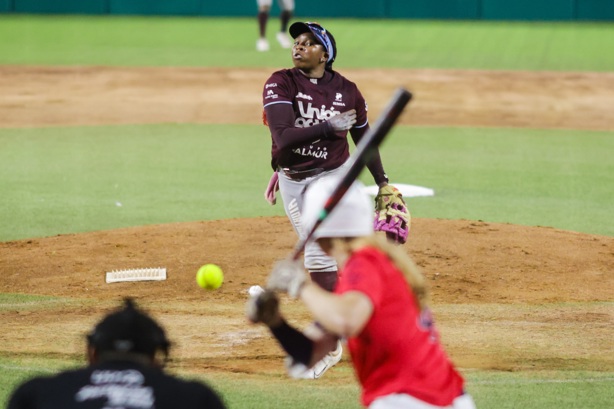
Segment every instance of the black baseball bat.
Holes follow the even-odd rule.
[[[377,149],[405,108],[412,98],[412,93],[403,88],[398,88],[376,122],[363,137],[357,145],[356,149],[350,157],[350,166],[336,188],[326,202],[319,216],[314,225],[304,238],[298,241],[292,254],[292,260],[297,260],[307,244],[317,229],[333,210],[366,166]]]

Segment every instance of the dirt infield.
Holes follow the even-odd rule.
[[[242,315],[249,285],[262,284],[272,263],[288,254],[296,240],[287,220],[281,217],[159,225],[0,243],[0,292],[61,296],[66,302],[49,301],[45,309],[5,305],[0,313],[3,329],[0,333],[0,354],[73,357],[82,353],[82,333],[123,296],[134,296],[167,326],[176,345],[174,366],[177,370],[238,372],[271,375],[282,373],[281,351],[262,328],[247,325]],[[461,220],[455,221],[417,218],[413,220],[411,240],[404,246],[423,268],[429,280],[443,341],[455,361],[463,368],[512,370],[543,369],[614,370],[611,341],[614,337],[614,313],[611,307],[614,291],[614,239],[542,227],[526,227]],[[88,67],[0,67],[0,127],[178,122],[207,123],[259,123],[261,86],[271,70],[149,68],[143,69]],[[396,86],[405,85],[417,94],[410,112],[400,122],[413,125],[527,127],[614,130],[614,93],[614,74],[566,73],[523,73],[472,71],[387,70],[384,75],[364,70],[343,71],[359,84],[370,104],[372,118],[376,117]],[[167,267],[167,281],[105,284],[104,272],[118,268]],[[195,286],[194,275],[201,261],[214,261],[224,268],[227,280],[219,291],[207,292]],[[284,300],[298,324],[308,317],[297,302]],[[348,382],[332,370],[330,379]]]
[[[270,69],[126,68],[88,67],[36,67],[0,66],[0,88],[3,94],[0,100],[0,127],[20,127],[54,125],[90,125],[174,122],[207,123],[261,123],[261,88],[270,73]],[[396,87],[405,86],[414,92],[415,98],[410,111],[400,119],[400,123],[413,125],[518,127],[614,130],[612,111],[614,104],[614,73],[518,72],[494,71],[408,70],[343,70],[345,74],[359,85],[369,103],[371,119],[376,118]]]

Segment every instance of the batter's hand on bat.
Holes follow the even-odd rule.
[[[250,297],[246,309],[246,315],[249,321],[253,323],[262,323],[270,327],[279,325],[282,320],[279,310],[279,300],[276,294],[269,290],[267,290],[256,296]]]
[[[276,263],[272,271],[269,276],[267,284],[268,289],[276,291],[286,292],[293,298],[298,298],[300,292],[307,280],[307,276],[302,265],[298,260],[286,259]]]
[[[356,111],[357,110],[354,109],[338,114],[330,118],[328,121],[335,132],[349,130],[356,122]]]

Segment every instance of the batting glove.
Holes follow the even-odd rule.
[[[269,290],[267,290],[256,296],[253,296],[248,300],[246,308],[246,315],[249,321],[253,323],[262,323],[270,327],[278,325],[281,321],[281,318],[279,310],[279,300],[275,293]]]
[[[276,291],[286,292],[293,298],[298,298],[300,292],[307,280],[307,276],[301,263],[297,261],[288,259],[277,262],[269,276],[267,284],[268,289]]]

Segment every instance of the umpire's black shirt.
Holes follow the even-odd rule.
[[[51,377],[39,377],[28,381],[17,388],[9,400],[8,409],[103,409],[171,409],[182,408],[189,409],[203,408],[224,409],[225,407],[220,398],[211,388],[199,382],[182,380],[169,375],[158,369],[146,367],[130,361],[111,361],[80,369],[63,372]]]

